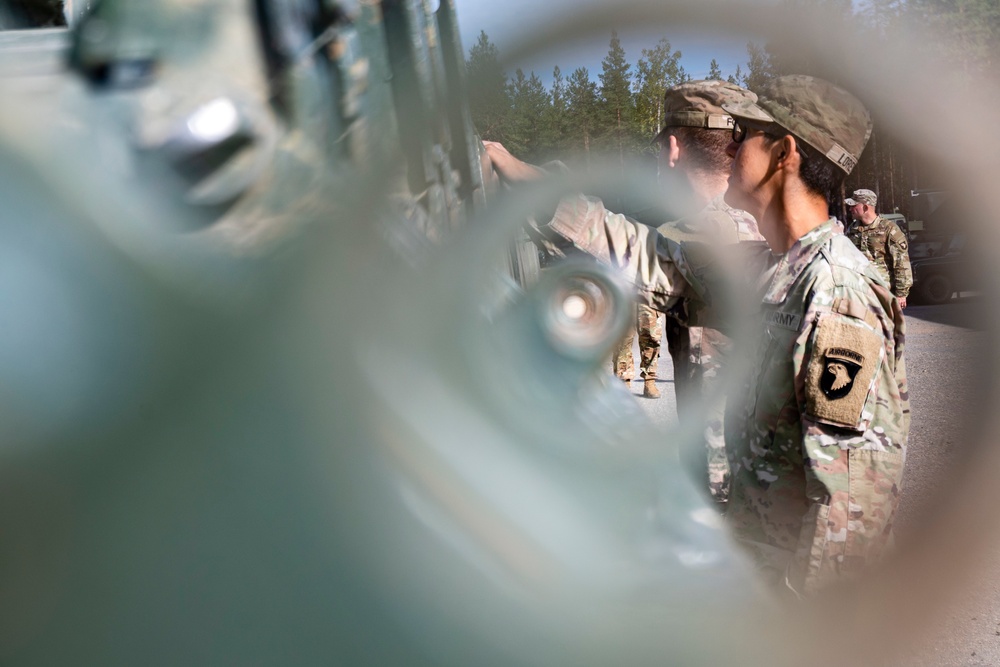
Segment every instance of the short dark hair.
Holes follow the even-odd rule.
[[[839,197],[839,190],[846,176],[844,171],[824,156],[818,154],[812,147],[808,147],[802,140],[786,132],[781,134],[765,133],[765,137],[771,144],[787,136],[793,136],[796,141],[797,150],[801,157],[799,175],[808,190],[823,197],[829,202]]]
[[[726,150],[731,140],[731,132],[727,130],[700,127],[674,126],[667,130],[666,135],[674,135],[685,148],[694,168],[710,172],[729,171],[733,159],[727,155]]]
[[[800,166],[800,177],[808,189],[825,197],[828,202],[840,197],[839,190],[847,174],[831,161],[824,157],[813,154],[803,161]]]

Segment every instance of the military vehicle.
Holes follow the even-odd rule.
[[[935,255],[911,260],[914,281],[911,293],[913,304],[941,304],[949,302],[955,295],[964,292],[982,292],[988,281],[982,269],[982,259],[977,257],[975,249],[964,234],[957,234],[952,237],[945,251]]]
[[[393,165],[398,181],[391,182],[416,226],[460,227],[484,202],[479,143],[464,101],[464,62],[453,5],[447,2],[433,15],[421,3],[340,3],[311,0],[273,1],[228,3],[243,44],[214,49],[201,43],[202,33],[181,39],[179,46],[165,41],[182,9],[170,3],[152,3],[145,9],[123,11],[116,2],[87,11],[90,3],[76,2],[76,28],[0,30],[0,72],[7,86],[61,86],[79,97],[81,107],[101,96],[131,109],[130,128],[104,128],[110,134],[128,135],[128,149],[150,161],[160,156],[183,197],[201,208],[197,228],[227,225],[226,214],[258,175],[248,165],[255,161],[247,154],[280,151],[280,137],[300,125],[308,125],[316,156],[372,165],[400,148],[404,164]],[[200,73],[225,69],[232,94],[228,99],[197,80]],[[198,136],[191,130],[229,115],[236,114],[217,136]],[[170,101],[168,109],[149,110],[142,103],[154,93]],[[198,65],[181,61],[184,47],[203,49]],[[81,114],[66,103],[52,113]],[[440,237],[443,229],[421,229],[430,238]],[[19,25],[13,9],[7,24]],[[152,25],[157,16],[166,20],[163,26]],[[73,88],[81,79],[87,87],[82,91]],[[108,113],[106,124],[121,121]],[[197,3],[204,14],[211,3]]]
[[[720,525],[630,397],[605,379],[606,358],[625,328],[630,299],[609,268],[568,260],[531,279],[533,252],[520,235],[531,198],[491,198],[465,102],[463,60],[452,2],[290,0],[103,0],[68,28],[3,34],[0,121],[0,285],[6,324],[0,330],[0,440],[3,444],[0,564],[3,664],[496,664],[605,664],[629,653],[633,664],[659,664],[663,652],[735,600],[757,600],[745,566],[728,545]],[[718,642],[698,650],[710,664],[742,642]],[[675,592],[697,590],[678,617]],[[621,625],[622,612],[656,621]]]

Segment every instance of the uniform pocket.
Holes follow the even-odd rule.
[[[844,519],[846,531],[846,543],[844,551],[844,567],[849,570],[862,566],[869,561],[878,559],[892,543],[892,526],[898,506],[901,481],[905,457],[902,450],[879,451],[875,450],[852,449],[848,451],[849,471],[848,506]]]
[[[758,354],[754,384],[749,385],[755,389],[754,398],[753,413],[770,424],[786,403],[794,397],[794,367],[793,358],[795,341],[799,332],[778,327],[766,327]]]
[[[829,560],[836,559],[837,554],[831,553],[828,528],[831,507],[827,505],[813,504],[803,519],[803,530],[797,549],[795,558],[788,568],[786,579],[787,585],[798,593],[811,593],[819,582],[824,580],[824,571]]]
[[[759,343],[759,347],[757,355],[758,362],[755,368],[755,375],[750,386],[754,387],[753,402],[751,414],[756,414],[758,403],[762,394],[766,389],[765,380],[767,372],[771,365],[771,361],[776,345],[775,338],[769,329],[765,327],[763,335]]]
[[[858,573],[867,565],[880,559],[892,544],[892,525],[898,505],[904,458],[902,450],[884,451],[857,449],[838,450],[817,473],[830,493],[827,504],[814,504],[803,519],[803,530],[798,547],[796,562],[789,572],[789,582],[798,590],[810,593],[838,578]]]

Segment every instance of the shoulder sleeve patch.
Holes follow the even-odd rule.
[[[806,413],[821,422],[858,429],[862,421],[862,413],[874,379],[882,361],[883,343],[881,336],[871,330],[858,321],[834,315],[821,318],[817,327],[811,358],[808,365],[806,381]]]
[[[890,223],[889,228],[889,235],[890,241],[904,250],[907,250],[907,240],[906,236],[898,226],[894,223]]]

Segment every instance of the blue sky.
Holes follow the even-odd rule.
[[[600,0],[510,0],[502,2],[494,0],[455,0],[463,46],[466,54],[476,41],[481,30],[485,30],[491,41],[498,46],[503,57],[505,45],[513,42],[525,29],[544,30],[546,25],[558,25],[561,16],[568,11],[579,11],[589,3],[595,3]],[[669,39],[672,49],[682,51],[681,63],[692,78],[703,78],[707,75],[711,59],[716,58],[725,76],[731,74],[738,64],[745,69],[747,36],[693,34],[689,31],[664,26],[641,31],[618,30],[628,61],[634,66],[641,56],[641,48],[653,48],[661,37]],[[607,55],[612,26],[608,25],[596,35],[582,38],[576,43],[553,48],[551,52],[541,53],[527,61],[512,64],[511,70],[518,65],[527,72],[533,69],[547,85],[550,81],[553,66],[558,65],[565,76],[577,67],[587,67],[593,81],[597,82],[602,60]]]

